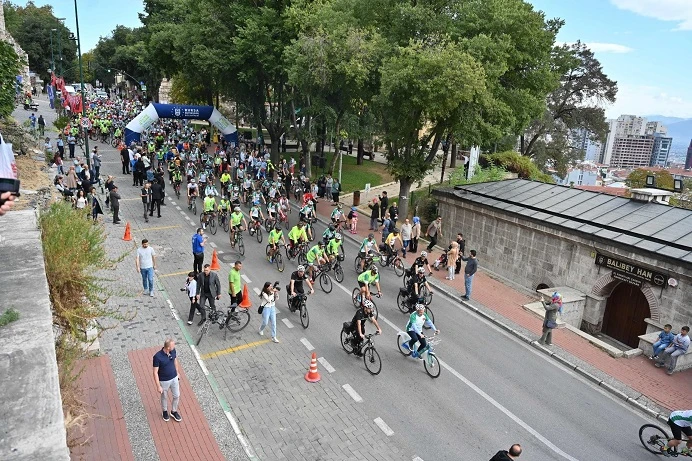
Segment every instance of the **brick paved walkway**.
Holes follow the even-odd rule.
[[[614,358],[573,332],[561,329],[554,332],[553,343],[571,355],[587,363],[649,399],[668,409],[692,408],[692,396],[689,383],[690,371],[680,372],[670,376],[666,375],[664,369],[654,368],[652,361],[643,356],[632,358]],[[483,255],[479,255],[479,263],[480,269],[473,281],[471,305],[482,306],[498,314],[539,337],[542,323],[538,317],[522,308],[523,305],[538,299],[529,296],[514,289],[483,271]],[[447,271],[441,268],[439,272],[433,272],[434,282],[445,286],[460,295],[464,294],[464,274],[457,275],[453,281],[446,280]],[[369,216],[361,215],[358,226],[358,235],[343,234],[361,241],[368,235]],[[317,214],[328,221],[333,206],[321,199],[317,207]],[[440,248],[436,248],[427,256],[431,264],[441,253]],[[410,253],[406,259],[408,264],[412,263],[414,258]],[[467,242],[467,250],[473,249],[473,242]],[[447,235],[442,243],[446,245],[450,240]],[[376,238],[381,242],[381,234],[377,233]],[[428,243],[419,246],[419,252]]]
[[[98,459],[104,461],[134,461],[133,451],[127,434],[122,405],[118,397],[115,379],[110,360],[108,356],[101,356],[81,362],[84,368],[79,380],[79,385],[84,391],[83,397],[90,417],[79,435],[79,440],[89,444],[72,450],[71,456],[72,460],[85,460]]]

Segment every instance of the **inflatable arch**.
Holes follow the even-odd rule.
[[[196,106],[169,104],[151,103],[125,127],[125,139],[127,146],[132,142],[139,142],[141,134],[158,120],[162,118],[208,120],[211,124],[217,128],[227,141],[237,145],[238,141],[238,136],[236,127],[232,124],[213,106]]]

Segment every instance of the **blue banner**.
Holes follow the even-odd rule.
[[[156,112],[160,118],[187,119],[191,119],[208,120],[212,114],[214,107],[212,106],[195,106],[171,104],[165,104],[153,103]]]

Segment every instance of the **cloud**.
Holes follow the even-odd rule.
[[[620,9],[630,11],[643,16],[650,17],[664,21],[678,22],[677,30],[692,30],[692,1],[688,0],[610,0],[614,5]]]
[[[617,54],[628,53],[634,51],[633,49],[624,45],[617,44],[613,43],[604,43],[592,42],[590,43],[586,43],[589,49],[595,53],[599,52],[604,53],[619,53]]]
[[[618,83],[618,92],[616,102],[612,105],[606,107],[606,115],[610,118],[616,118],[622,114],[634,114],[642,116],[646,114],[658,114],[671,117],[692,118],[692,94],[688,92],[681,94],[672,94],[671,90],[649,85],[638,85],[622,83]]]

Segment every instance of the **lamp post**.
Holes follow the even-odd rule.
[[[54,50],[53,43],[53,33],[57,31],[57,29],[53,28],[50,30],[51,56],[51,68],[54,72],[55,70]]]
[[[85,89],[83,73],[81,46],[78,16],[77,0],[74,0],[76,26],[77,38],[76,36],[78,51],[78,57],[80,77],[80,87],[82,111],[82,116],[86,118],[86,110]],[[88,139],[88,134],[85,128],[81,128],[83,133],[86,151],[86,156],[87,166],[90,170],[90,155]]]
[[[60,64],[60,76],[63,76],[63,59],[62,54],[61,35],[61,30],[59,29],[55,29],[58,37],[59,58]],[[56,18],[62,26],[62,21],[63,21],[67,18]],[[55,65],[53,69],[55,73]]]

